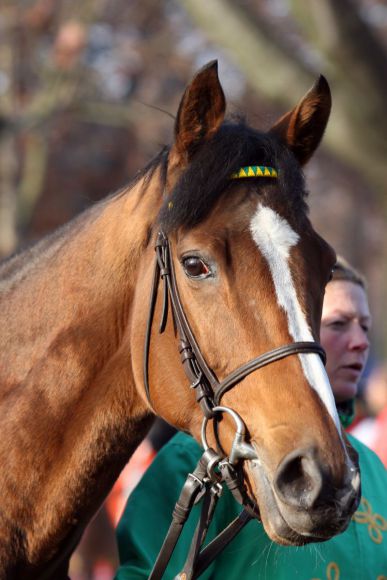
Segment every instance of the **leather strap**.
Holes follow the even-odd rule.
[[[219,405],[223,395],[234,386],[243,380],[246,376],[259,369],[272,363],[294,354],[314,353],[319,355],[324,363],[326,362],[326,355],[324,350],[318,343],[306,341],[301,342],[296,342],[276,348],[261,355],[236,369],[217,386],[214,399],[215,405]]]
[[[182,573],[185,574],[185,580],[191,580],[198,575],[196,575],[196,565],[200,550],[205,540],[210,523],[211,523],[216,505],[219,498],[219,494],[215,489],[213,485],[207,485],[206,492],[203,499],[202,507],[200,517],[191,543],[191,547],[185,564]]]
[[[245,510],[241,510],[243,511],[215,538],[202,550],[198,556],[195,569],[196,577],[199,577],[208,567],[212,562],[227,546],[234,538],[254,517]]]
[[[207,473],[206,464],[202,456],[194,472],[189,474],[183,487],[178,500],[173,511],[171,524],[148,580],[160,580],[165,572],[184,525],[198,496],[203,489],[203,480]]]

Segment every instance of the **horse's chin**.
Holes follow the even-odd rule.
[[[247,470],[249,475],[249,479],[254,485],[262,523],[269,538],[278,544],[289,546],[300,546],[314,542],[323,542],[344,531],[349,525],[351,518],[359,503],[360,493],[353,499],[345,513],[338,512],[335,506],[308,511],[302,508],[296,508],[285,504],[277,497],[261,463],[259,460],[253,460],[248,462]]]

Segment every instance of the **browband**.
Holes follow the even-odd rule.
[[[245,178],[254,177],[263,177],[278,178],[278,173],[276,169],[268,166],[250,165],[252,166],[248,166],[242,167],[237,171],[231,174],[230,178],[233,179]]]

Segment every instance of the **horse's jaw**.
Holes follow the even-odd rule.
[[[314,506],[308,507],[303,507],[301,501],[299,505],[291,504],[281,499],[276,491],[276,486],[262,461],[258,458],[248,461],[246,468],[249,482],[254,489],[254,494],[259,507],[261,521],[267,534],[274,542],[284,545],[299,546],[314,542],[323,542],[344,531],[348,526],[352,516],[359,504],[360,498],[360,473],[358,467],[351,464],[348,468],[348,472],[345,483],[340,491],[334,496],[330,502],[316,501]]]

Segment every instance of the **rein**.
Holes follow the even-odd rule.
[[[324,349],[316,342],[309,341],[291,343],[271,350],[238,367],[220,382],[213,371],[208,365],[195,338],[184,311],[179,295],[171,254],[170,243],[165,233],[160,230],[155,246],[156,256],[146,331],[143,364],[144,380],[146,395],[150,404],[151,400],[149,380],[149,360],[151,335],[160,279],[163,281],[163,301],[159,333],[163,333],[166,326],[170,303],[174,323],[178,338],[178,348],[185,373],[203,413],[202,440],[204,452],[194,472],[189,474],[173,512],[171,525],[150,576],[149,580],[159,580],[163,575],[185,523],[194,504],[203,498],[202,511],[184,569],[178,577],[182,580],[190,580],[200,575],[244,526],[253,518],[259,518],[259,510],[256,502],[249,497],[244,481],[242,466],[244,460],[256,459],[257,455],[252,445],[246,441],[246,427],[240,416],[234,410],[220,405],[223,395],[238,384],[251,373],[272,363],[294,354],[307,353],[318,354],[325,365],[326,357]],[[207,546],[201,550],[218,499],[222,491],[222,482],[226,483],[234,497],[244,508],[240,515]],[[223,457],[208,446],[206,438],[206,428],[209,421],[214,419],[214,432],[219,449],[222,449],[216,429],[218,417],[225,413],[230,414],[236,425],[236,432],[229,457]],[[238,178],[250,176],[238,175]]]

